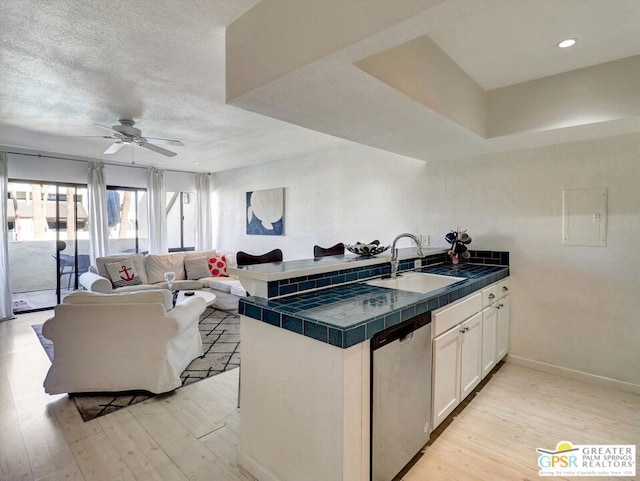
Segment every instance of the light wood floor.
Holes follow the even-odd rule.
[[[20,315],[17,320],[0,322],[0,480],[183,480],[250,481],[254,479],[236,464],[240,417],[236,404],[238,370],[230,371],[86,423],[82,421],[73,403],[65,395],[51,396],[44,393],[41,383],[50,363],[29,325],[42,322],[51,315],[51,311]],[[402,481],[507,481],[540,479],[538,473],[536,447],[553,448],[558,441],[567,440],[577,444],[640,444],[640,396],[618,392],[506,364],[438,438],[404,477]]]

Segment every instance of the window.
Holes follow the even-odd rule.
[[[86,208],[86,191],[85,187],[71,184],[11,181],[7,198],[8,224],[11,240],[21,240],[34,241],[49,240],[58,231],[62,232],[71,231],[88,232],[88,216]]]
[[[109,186],[107,190],[107,214],[109,233],[109,254],[146,252],[148,248],[147,201],[146,189],[115,187]]]
[[[87,197],[86,185],[44,182],[25,180],[10,180],[8,184],[7,212],[8,216],[8,248],[13,300],[16,304],[15,310],[22,312],[51,307],[60,303],[65,295],[78,287],[78,276],[89,269],[89,222],[86,203]]]
[[[47,196],[47,200],[50,201],[54,201],[58,200],[62,202],[66,202],[67,200],[67,195],[65,194],[58,194],[48,193]],[[76,199],[81,202],[82,202],[82,197],[81,195],[79,199]]]
[[[109,186],[107,190],[107,210],[109,233],[109,254],[148,252],[148,220],[147,216],[148,202],[147,191],[142,189],[117,187]],[[194,250],[195,242],[195,219],[196,215],[195,192],[166,192],[167,244],[170,251]]]
[[[170,251],[194,250],[195,246],[196,218],[196,205],[194,192],[166,192],[167,239],[167,244]]]

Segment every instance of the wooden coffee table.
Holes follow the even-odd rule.
[[[207,306],[211,306],[216,300],[216,295],[210,292],[201,290],[196,290],[192,291],[180,291],[177,298],[176,304],[186,301],[185,300],[195,296],[203,298]],[[194,296],[185,296],[185,292],[194,292]]]

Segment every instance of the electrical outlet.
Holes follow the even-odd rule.
[[[420,238],[422,247],[428,247],[430,244],[430,236],[427,234],[420,234]]]
[[[420,269],[422,267],[420,259],[416,259],[415,261],[414,259],[414,269]]]

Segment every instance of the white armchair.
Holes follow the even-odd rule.
[[[167,392],[181,386],[180,375],[193,359],[203,354],[202,342],[198,327],[200,316],[206,308],[205,301],[197,296],[189,298],[173,307],[171,293],[164,289],[115,294],[105,294],[77,291],[66,296],[62,304],[55,307],[54,316],[43,324],[43,335],[54,343],[54,359],[45,379],[44,388],[47,393],[111,392],[135,390],[143,390],[155,393]]]

